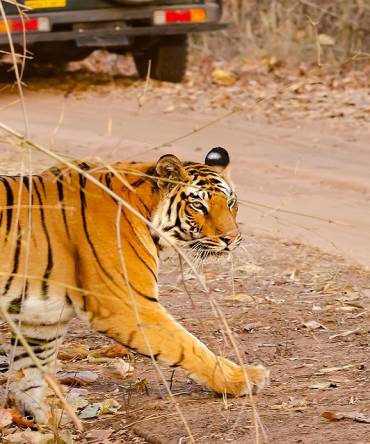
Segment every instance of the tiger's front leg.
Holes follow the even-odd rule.
[[[96,317],[92,323],[93,327],[119,342],[147,356],[151,356],[172,366],[180,366],[187,372],[192,379],[210,388],[218,393],[228,393],[234,395],[245,395],[251,390],[255,392],[264,387],[268,380],[269,372],[263,366],[251,366],[243,368],[225,358],[217,356],[212,352],[200,341],[174,320],[170,314],[157,302],[146,302],[137,306],[137,317],[134,311],[123,306],[121,312],[115,312],[107,319]]]

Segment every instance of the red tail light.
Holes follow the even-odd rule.
[[[22,19],[11,19],[7,20],[9,28],[11,32],[17,32],[15,33],[23,32],[23,30],[31,32],[36,31],[50,31],[50,24],[48,18],[42,17],[37,18],[33,18],[21,20]],[[6,28],[5,23],[2,19],[0,22],[0,33],[6,33]]]
[[[191,21],[191,15],[190,10],[175,10],[173,11],[167,11],[165,14],[165,19],[166,23],[187,22]]]
[[[205,22],[207,18],[206,15],[206,10],[203,8],[193,8],[189,9],[163,10],[154,11],[153,20],[154,24],[159,25],[163,24],[186,23],[190,23]]]

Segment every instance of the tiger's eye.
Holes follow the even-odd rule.
[[[198,210],[202,210],[203,208],[203,204],[199,202],[195,201],[196,202],[191,202],[191,206]]]
[[[190,207],[194,209],[194,210],[206,215],[207,213],[207,209],[205,205],[202,202],[198,201],[191,201],[190,203]]]

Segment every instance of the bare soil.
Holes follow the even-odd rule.
[[[370,265],[370,206],[368,93],[362,84],[344,88],[344,95],[353,98],[350,106],[326,85],[326,96],[315,103],[316,90],[299,99],[288,96],[285,88],[262,107],[240,104],[239,97],[248,98],[255,85],[238,78],[236,84],[230,87],[205,83],[210,87],[202,90],[196,77],[179,86],[153,83],[148,86],[129,76],[118,79],[110,78],[102,86],[84,74],[69,74],[65,77],[30,82],[26,96],[32,137],[64,155],[75,158],[100,157],[108,161],[127,159],[154,159],[166,152],[173,152],[182,158],[200,160],[211,146],[222,145],[230,148],[233,164],[233,174],[241,202],[240,218],[245,241],[232,263],[204,265],[203,271],[210,289],[209,295],[200,291],[195,279],[185,270],[185,281],[191,300],[184,288],[176,258],[167,258],[161,265],[161,301],[179,321],[215,351],[236,360],[235,352],[228,339],[223,324],[212,307],[217,303],[232,331],[245,362],[263,364],[271,369],[271,384],[254,399],[258,413],[270,443],[370,443],[370,425],[348,419],[332,422],[322,416],[323,411],[362,413],[370,417],[369,333]],[[150,360],[134,355],[134,376],[126,378],[106,377],[106,362],[76,359],[62,364],[65,370],[89,369],[99,374],[98,380],[87,388],[87,398],[93,402],[114,397],[122,406],[118,413],[83,421],[87,431],[75,437],[77,442],[134,443],[188,443],[186,431]],[[173,371],[162,367],[165,378],[172,383],[172,392],[188,423],[196,442],[213,443],[222,442],[243,443],[256,442],[255,416],[248,398],[220,398],[187,379],[180,370]],[[6,88],[1,97],[0,121],[20,130],[23,126],[16,93]],[[104,337],[86,331],[86,326],[74,320],[65,343],[81,343],[92,349],[111,342]],[[1,171],[18,172],[21,154],[2,138]],[[34,153],[33,166],[37,169],[53,162]],[[106,438],[90,438],[88,432],[106,429]],[[283,82],[266,76],[266,89]],[[228,97],[212,106],[212,94]],[[335,116],[326,115],[329,107],[335,108]],[[275,102],[280,103],[280,109],[273,111]],[[291,107],[298,101],[302,106]]]

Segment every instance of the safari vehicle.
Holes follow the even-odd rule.
[[[19,6],[3,1],[7,24],[3,17],[0,23],[0,50],[9,51],[7,28],[9,29],[17,49],[21,50],[25,39],[27,50],[32,53],[34,63],[62,64],[74,60],[82,59],[98,48],[104,48],[116,53],[131,52],[133,56],[140,77],[146,77],[150,65],[150,76],[155,79],[176,82],[181,81],[186,71],[188,38],[188,33],[220,30],[228,25],[220,22],[222,11],[222,0],[18,0]],[[19,14],[20,9],[26,12],[24,19]]]

